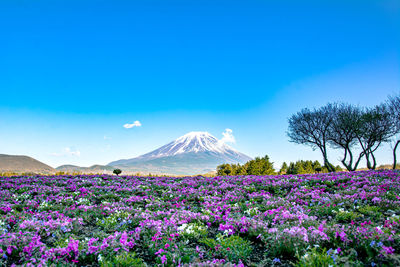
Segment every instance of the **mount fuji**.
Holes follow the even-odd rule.
[[[215,171],[217,166],[223,163],[244,163],[252,159],[248,156],[239,152],[207,132],[190,132],[163,146],[155,150],[135,158],[118,160],[108,164],[108,166],[117,167],[123,170],[131,171],[172,174],[186,175],[190,175]]]

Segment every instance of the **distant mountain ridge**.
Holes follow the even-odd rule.
[[[134,174],[139,173],[144,174],[187,175],[206,174],[204,173],[215,172],[217,166],[224,163],[240,163],[242,164],[252,159],[250,157],[234,149],[210,134],[206,132],[190,132],[163,146],[155,150],[135,158],[117,160],[105,165],[93,165],[89,167],[82,167],[74,165],[61,165],[55,169],[39,161],[27,156],[8,155],[0,154],[0,172],[30,173],[51,174],[58,172],[72,173],[76,172],[83,173],[106,173],[110,174],[114,169],[119,168],[123,170],[123,174]]]
[[[56,168],[56,170],[60,172],[71,173],[75,172],[86,173],[111,173],[114,169],[113,167],[104,165],[93,165],[89,167],[83,167],[74,165],[70,165],[66,164],[68,165],[62,165]]]
[[[244,163],[252,159],[250,157],[236,150],[222,142],[207,132],[191,132],[155,150],[135,158],[118,160],[109,163],[108,166],[118,167],[124,170],[157,173],[171,173],[183,175],[189,175],[209,172],[214,171],[219,164],[226,163]]]
[[[28,156],[20,155],[12,155],[0,154],[0,172],[4,172],[27,173],[33,173],[52,174],[56,172],[55,169],[39,161]]]

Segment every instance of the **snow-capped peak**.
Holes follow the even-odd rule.
[[[220,153],[224,153],[227,148],[223,143],[219,142],[219,140],[207,132],[191,132],[180,137],[173,142],[166,146],[170,145],[169,155],[173,155],[190,152],[203,152],[207,151]]]
[[[144,162],[162,158],[169,159],[176,157],[181,159],[187,156],[192,160],[193,156],[198,157],[199,161],[210,160],[212,159],[216,162],[243,163],[251,159],[251,158],[237,151],[231,147],[224,143],[226,138],[219,140],[207,132],[190,132],[153,151],[135,158],[111,162],[110,165],[121,165],[132,164],[136,162]]]
[[[237,151],[219,140],[207,132],[190,132],[178,138],[174,141],[156,150],[142,156],[143,157],[149,157],[156,158],[160,157],[171,156],[184,153],[188,153],[192,152],[196,153],[201,152],[211,152],[223,154],[228,153],[237,153]]]
[[[176,139],[175,142],[182,140],[189,139],[198,139],[210,137],[216,138],[209,133],[208,132],[192,131]]]

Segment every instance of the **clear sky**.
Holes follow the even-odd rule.
[[[277,167],[284,161],[294,161],[298,159],[321,159],[320,155],[307,147],[290,143],[286,135],[287,121],[290,115],[305,107],[317,107],[330,102],[340,101],[366,106],[378,104],[390,95],[400,92],[400,0],[356,1],[271,1],[263,0],[233,1],[195,1],[145,0],[141,1],[37,0],[1,0],[0,6],[0,153],[29,155],[54,167],[66,163],[87,166],[98,163],[104,164],[117,159],[134,157],[150,151],[190,131],[207,131],[220,139],[226,128],[232,129],[236,142],[230,145],[251,157],[268,154]],[[390,146],[386,145],[378,153],[378,164],[391,162]],[[331,153],[332,161],[336,162],[340,154]],[[124,124],[134,124],[125,129]]]

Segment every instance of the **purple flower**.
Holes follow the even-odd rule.
[[[382,246],[382,251],[383,251],[387,254],[393,254],[395,252],[394,248],[390,247]]]
[[[282,261],[278,258],[274,258],[273,261],[275,263],[279,263]]]
[[[166,261],[167,260],[166,255],[162,255],[164,256],[161,256],[161,261],[163,265]]]
[[[160,249],[154,254],[156,255],[160,254],[166,251],[163,250],[165,249],[160,248],[162,249]]]
[[[128,236],[126,232],[124,232],[121,234],[120,243],[125,246],[127,245],[127,240]]]

